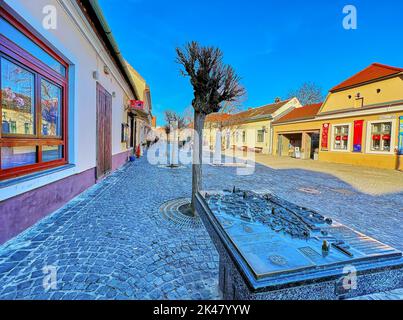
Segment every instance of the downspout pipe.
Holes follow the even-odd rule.
[[[88,0],[96,15],[102,27],[104,32],[114,51],[113,53],[117,58],[119,63],[123,69],[126,75],[130,85],[133,93],[136,99],[140,97],[137,91],[136,87],[129,70],[126,61],[121,53],[117,43],[113,36],[111,28],[110,28],[98,3],[98,0]]]

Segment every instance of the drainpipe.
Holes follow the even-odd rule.
[[[118,45],[115,40],[111,30],[98,3],[98,0],[88,0],[94,11],[101,24],[104,31],[112,47],[113,47],[114,53],[117,57],[119,62],[123,68],[128,78],[134,94],[135,98],[138,99],[140,97],[138,93],[134,82],[131,76],[130,72],[128,68],[127,63],[120,51]]]

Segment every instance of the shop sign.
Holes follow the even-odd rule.
[[[399,138],[398,151],[399,155],[403,155],[403,116],[400,116],[399,119]]]
[[[322,125],[322,137],[321,144],[322,150],[327,150],[328,148],[328,137],[330,124],[328,123],[326,123]]]
[[[144,108],[144,101],[138,100],[130,100],[130,108],[132,109],[139,110],[143,110]]]
[[[355,121],[354,122],[354,132],[353,151],[356,152],[361,152],[362,148],[363,127],[364,120],[357,120]]]

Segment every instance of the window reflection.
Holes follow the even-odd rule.
[[[62,159],[62,153],[63,147],[61,146],[43,146],[42,149],[42,161],[46,162],[51,161]]]
[[[36,146],[29,146],[25,147],[1,147],[1,169],[8,169],[36,163]]]
[[[5,134],[16,134],[31,135],[35,134],[35,128],[34,89],[34,75],[30,72],[11,62],[3,58],[1,60],[1,83],[2,97],[1,101],[2,105],[2,132]]]
[[[47,136],[61,136],[61,119],[60,115],[61,111],[61,89],[45,80],[41,80],[41,110],[42,118],[42,135]]]

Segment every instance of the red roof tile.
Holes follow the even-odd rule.
[[[403,72],[403,69],[395,67],[384,65],[378,63],[374,63],[368,67],[331,89],[330,92],[339,90],[361,84],[374,80],[389,76]]]
[[[296,108],[294,109],[290,112],[279,119],[273,122],[274,123],[280,123],[293,121],[306,119],[310,119],[315,117],[319,111],[322,105],[322,103],[316,103],[318,104],[313,104],[304,106],[300,108]]]
[[[256,108],[252,108],[248,110],[232,115],[231,116],[228,120],[231,124],[234,124],[241,123],[248,120],[258,120],[265,117],[265,116],[269,116],[278,110],[290,101],[292,99],[288,99],[290,100],[287,100],[276,103],[271,104]]]
[[[214,113],[207,115],[207,116],[205,120],[207,122],[223,122],[229,119],[231,116],[230,114],[222,113]]]

